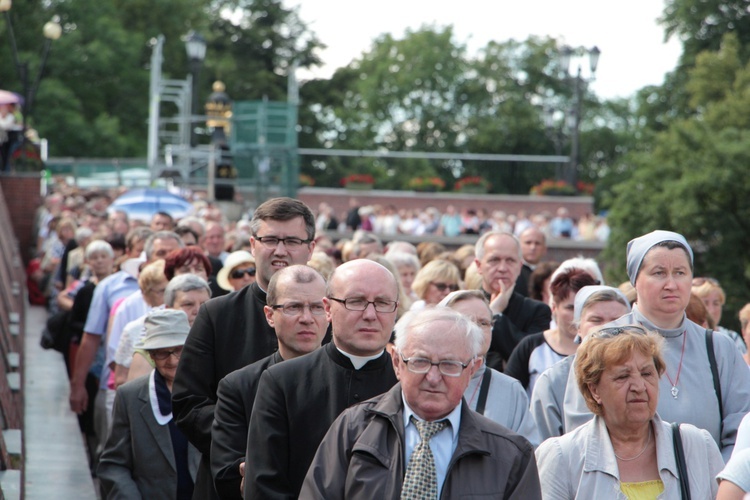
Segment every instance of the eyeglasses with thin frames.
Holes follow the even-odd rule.
[[[304,245],[308,245],[313,241],[309,238],[304,240],[296,237],[281,238],[273,236],[263,236],[263,237],[255,235],[254,239],[262,244],[266,249],[274,249],[282,242],[287,249],[299,249]]]
[[[275,310],[281,310],[284,315],[291,316],[297,316],[302,314],[306,308],[310,310],[310,314],[318,316],[325,314],[325,308],[322,303],[318,304],[288,303],[286,304],[280,304],[272,305],[271,308]]]
[[[465,368],[467,368],[473,360],[468,363],[464,363],[454,360],[442,360],[438,362],[433,362],[429,359],[417,357],[406,358],[400,353],[401,360],[407,365],[407,369],[413,373],[420,374],[424,374],[428,373],[432,366],[437,366],[440,373],[445,376],[452,377],[459,377]]]
[[[155,351],[151,351],[149,352],[152,358],[156,360],[162,361],[167,359],[172,356],[179,360],[181,356],[183,348],[181,346],[180,348],[167,351],[163,350]]]
[[[709,277],[695,277],[692,281],[692,286],[701,286],[707,282],[712,285],[719,287],[720,287],[720,283],[716,279]]]
[[[363,298],[351,298],[343,299],[331,297],[327,297],[331,300],[343,304],[346,309],[352,311],[365,311],[370,304],[372,304],[376,312],[383,313],[390,313],[395,311],[398,306],[398,302],[384,299],[377,299],[374,301],[368,301]]]

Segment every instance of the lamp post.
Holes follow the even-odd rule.
[[[204,38],[194,31],[190,31],[184,38],[192,81],[191,94],[192,92],[190,131],[191,129],[191,147],[195,147],[197,143],[197,138],[195,132],[195,127],[193,122],[192,115],[196,114],[199,108],[199,98],[198,93],[200,72],[205,58],[206,50],[206,42]]]
[[[45,39],[41,61],[37,75],[32,84],[29,78],[29,65],[28,61],[20,61],[16,41],[14,34],[10,12],[12,5],[12,0],[0,0],[0,11],[4,14],[15,67],[23,88],[22,119],[23,130],[25,131],[32,112],[34,99],[40,83],[50,50],[52,41],[59,39],[62,33],[62,28],[59,22],[59,17],[55,16],[43,26],[43,35]]]
[[[576,190],[578,169],[580,162],[580,129],[582,113],[582,104],[584,91],[589,83],[595,81],[595,75],[601,51],[595,46],[591,48],[563,46],[560,52],[560,64],[567,80],[572,80],[574,95],[574,104],[568,117],[571,131],[571,151],[569,164],[564,170],[563,179]],[[576,72],[572,73],[570,69],[570,62],[574,57],[579,58],[588,55],[590,70],[588,76],[583,76],[580,60],[578,62]]]

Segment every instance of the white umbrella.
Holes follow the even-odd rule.
[[[165,190],[149,188],[140,188],[130,190],[119,197],[108,207],[108,212],[112,212],[116,210],[121,210],[126,212],[130,218],[149,221],[156,212],[166,212],[176,219],[182,218],[191,214],[195,208],[186,200]]]

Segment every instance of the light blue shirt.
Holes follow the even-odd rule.
[[[458,432],[460,427],[462,402],[445,418],[450,424],[431,438],[429,444],[435,462],[437,481],[438,499],[447,474],[451,458],[456,449],[458,438]],[[404,408],[403,412],[405,435],[405,462],[407,466],[415,448],[421,441],[418,429],[409,419],[413,415],[416,420],[423,420],[415,414],[406,401],[402,393]]]
[[[118,299],[126,297],[139,289],[138,280],[126,272],[122,271],[118,271],[104,279],[96,286],[84,329],[84,332],[96,335],[105,335],[106,333],[110,310],[114,304]]]

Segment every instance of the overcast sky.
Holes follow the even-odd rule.
[[[373,40],[384,32],[401,39],[406,28],[417,29],[424,25],[453,26],[457,42],[466,44],[471,52],[485,45],[488,41],[525,40],[531,35],[557,37],[574,46],[598,47],[602,53],[592,90],[602,98],[625,97],[646,85],[663,83],[664,74],[675,67],[681,51],[681,45],[673,39],[664,44],[664,29],[655,22],[664,8],[663,0],[637,0],[615,2],[596,0],[533,0],[525,1],[461,0],[457,1],[433,0],[380,0],[376,2],[357,0],[283,0],[287,7],[299,6],[300,16],[328,47],[321,55],[325,66],[313,72],[311,76],[329,77],[337,67],[344,66],[370,48]],[[311,75],[307,73],[298,75],[302,79]]]

